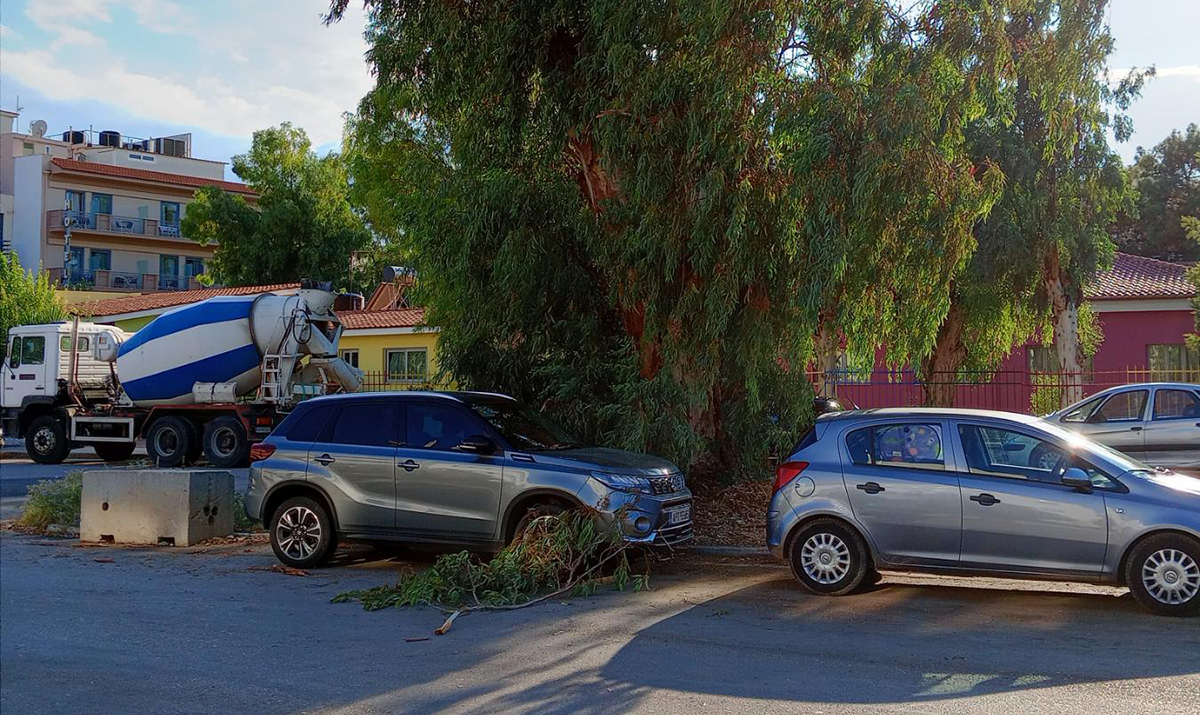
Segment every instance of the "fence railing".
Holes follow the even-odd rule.
[[[842,402],[858,408],[907,407],[931,405],[998,410],[1034,414],[1045,414],[1059,409],[1069,403],[1108,388],[1129,383],[1157,381],[1200,383],[1200,369],[1154,369],[1134,367],[1121,370],[1068,373],[1033,373],[1013,371],[931,373],[919,376],[913,370],[835,371],[830,373],[810,372],[808,378],[819,392],[824,385],[831,388]]]
[[[431,390],[448,389],[443,385],[438,385],[426,380],[415,380],[399,379],[383,371],[366,371],[364,375],[362,384],[358,391],[363,392],[398,391],[421,390]]]

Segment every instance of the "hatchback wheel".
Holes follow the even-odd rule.
[[[790,554],[790,564],[794,577],[811,592],[824,595],[845,595],[859,587],[873,570],[868,550],[864,541],[853,529],[834,519],[816,519],[803,527],[791,543]]]
[[[315,500],[307,497],[294,497],[284,502],[272,515],[270,526],[270,539],[273,551],[279,560],[286,565],[298,568],[313,568],[324,564],[332,555],[336,548],[337,538],[330,516],[325,508]]]
[[[1173,616],[1193,616],[1200,613],[1200,542],[1182,535],[1162,534],[1148,538],[1136,546],[1127,561],[1125,575],[1127,584],[1136,600],[1145,608],[1159,614]]]

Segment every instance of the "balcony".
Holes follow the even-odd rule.
[[[62,287],[77,290],[121,291],[140,292],[194,290],[202,287],[194,277],[164,276],[153,274],[128,273],[100,269],[92,270],[72,270],[67,275],[67,280],[63,280],[64,272],[62,268],[50,268],[48,271],[52,284]]]
[[[149,238],[179,241],[184,240],[178,223],[164,223],[156,219],[120,216],[108,214],[56,209],[47,212],[47,232],[61,235],[65,230],[64,221],[69,221],[73,232],[84,231],[112,235],[129,235]]]

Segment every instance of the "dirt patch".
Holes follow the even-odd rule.
[[[693,516],[695,531],[695,545],[761,546],[765,545],[766,523],[766,512],[771,496],[772,481],[751,481],[724,487],[716,488],[699,485],[694,489]]]

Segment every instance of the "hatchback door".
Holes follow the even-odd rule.
[[[339,528],[348,534],[391,536],[396,526],[396,506],[395,463],[400,428],[401,410],[399,404],[376,400],[342,404],[325,424],[320,437],[309,450],[307,478],[323,488],[333,499]]]
[[[1141,451],[1144,446],[1145,417],[1147,410],[1149,390],[1144,388],[1117,391],[1109,396],[1088,418],[1085,422],[1072,428],[1101,443],[1119,450],[1129,452]]]
[[[958,477],[953,468],[947,469],[945,447],[945,422],[933,420],[877,424],[849,431],[844,441],[843,476],[855,517],[865,528],[882,558],[892,564],[956,565],[959,557],[962,511]]]
[[[957,429],[965,468],[958,474],[962,487],[963,526],[961,560],[963,567],[1017,572],[1098,574],[1103,566],[1107,544],[1107,517],[1103,492],[1083,493],[1058,481],[1067,466],[1083,466],[1094,473],[1094,482],[1101,488],[1105,478],[1090,467],[1078,462],[1064,449],[1028,430],[981,424],[959,423]]]
[[[504,453],[482,454],[462,451],[459,446],[469,438],[492,434],[480,419],[458,404],[446,402],[410,402],[406,409],[406,434],[403,447],[397,452],[397,529],[417,537],[480,540],[499,539],[498,516],[503,480]]]
[[[1159,387],[1154,393],[1150,420],[1146,424],[1144,449],[1148,451],[1167,451],[1200,450],[1200,391],[1191,389]]]

